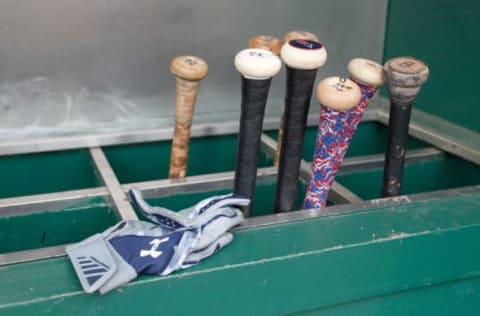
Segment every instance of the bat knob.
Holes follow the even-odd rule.
[[[194,56],[178,56],[173,59],[171,63],[170,68],[171,72],[177,77],[185,80],[196,81],[202,80],[206,76],[208,72],[208,66],[206,62],[202,59],[198,57]]]
[[[307,70],[316,69],[322,66],[326,61],[327,57],[327,53],[325,47],[321,44],[315,41],[300,39],[295,39],[287,42],[282,46],[281,53],[281,57],[285,64],[290,67],[296,69],[300,69]]]
[[[277,74],[281,68],[281,62],[280,58],[270,51],[265,49],[249,48],[251,49],[245,49],[236,54],[234,63],[236,68],[245,78],[249,79],[262,80],[269,79]]]
[[[429,72],[428,66],[422,61],[412,57],[399,57],[388,60],[384,65],[385,77],[385,81],[389,83],[390,86],[407,87],[419,87],[425,83],[428,78]]]
[[[294,30],[289,32],[284,35],[284,42],[289,42],[290,40],[301,39],[310,40],[312,41],[319,42],[319,41],[318,37],[314,34],[306,31],[300,30]]]
[[[283,44],[281,40],[275,37],[266,35],[259,35],[251,38],[248,43],[250,49],[251,48],[259,48],[266,49],[272,51],[276,56],[280,55],[280,51]]]
[[[328,77],[319,82],[316,89],[316,94],[320,103],[330,108],[343,112],[352,108],[360,102],[361,98],[361,91],[357,84],[350,79],[339,77]]]
[[[421,86],[425,83],[428,78],[429,72],[428,66],[424,62],[412,57],[399,57],[388,60],[384,65],[385,79],[391,100],[396,104],[411,104],[415,99],[420,90]]]
[[[382,65],[370,60],[362,58],[353,58],[348,64],[347,68],[351,78],[363,84],[370,86],[379,87],[383,85],[384,81],[384,71]]]

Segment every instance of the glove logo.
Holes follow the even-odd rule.
[[[161,251],[157,251],[158,248],[160,244],[165,242],[169,240],[168,236],[167,238],[159,239],[157,238],[152,240],[149,244],[153,245],[152,246],[149,250],[144,250],[144,249],[140,251],[140,257],[143,257],[150,256],[155,259],[159,257],[162,253]]]
[[[106,273],[110,270],[110,267],[96,258],[92,256],[79,256],[76,258],[80,267],[87,282],[90,286],[98,280]]]

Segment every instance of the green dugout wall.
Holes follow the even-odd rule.
[[[417,1],[413,0],[393,0],[389,1],[385,39],[384,60],[395,56],[406,55],[416,56],[428,63],[431,73],[428,83],[422,89],[416,103],[416,107],[455,123],[476,131],[480,131],[480,119],[479,92],[477,76],[480,70],[480,64],[478,60],[478,51],[480,44],[478,33],[480,26],[480,2],[473,0],[436,0]]]

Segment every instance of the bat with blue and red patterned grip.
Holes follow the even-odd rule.
[[[308,185],[306,195],[302,206],[304,209],[321,208],[325,206],[328,198],[328,193],[344,157],[350,143],[352,126],[346,125],[353,122],[348,112],[361,101],[361,91],[358,85],[350,79],[339,77],[329,77],[320,81],[316,89],[317,97],[321,105],[320,119],[312,163],[312,175]]]
[[[324,85],[324,90],[318,94],[319,100],[327,102],[322,104],[322,108],[312,167],[312,178],[309,184],[303,205],[304,209],[315,208],[322,208],[326,206],[329,191],[340,166],[357,129],[358,125],[369,102],[374,95],[378,87],[383,84],[383,66],[373,61],[362,58],[353,58],[347,66],[350,76],[349,85],[346,79],[338,79],[345,82],[340,92],[338,88],[339,84],[332,84],[337,88],[328,90],[329,85]],[[341,97],[346,98],[349,91],[358,90],[353,88],[349,89],[350,83],[354,83],[359,89],[361,96],[359,101],[350,108],[343,108],[343,112],[338,110],[341,101]],[[329,96],[335,97],[327,100]],[[354,97],[348,101],[354,101]]]

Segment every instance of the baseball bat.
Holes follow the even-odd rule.
[[[282,42],[279,38],[273,36],[267,35],[258,35],[249,39],[248,46],[250,48],[256,48],[265,49],[269,50],[276,55],[280,55],[280,51],[283,43]]]
[[[312,33],[306,31],[298,30],[287,32],[284,36],[284,43],[288,42],[291,40],[299,39],[308,40],[319,42],[318,37]],[[278,168],[280,158],[281,146],[283,137],[284,115],[285,110],[283,106],[277,140],[276,145],[276,149],[274,157],[274,167]]]
[[[309,40],[317,42],[319,42],[319,38],[314,34],[310,32],[302,30],[294,30],[287,32],[284,36],[284,42],[287,42],[291,40],[296,40],[300,39]]]
[[[347,111],[342,134],[348,144],[344,154],[341,156],[342,162],[344,155],[348,149],[348,145],[353,138],[359,123],[368,103],[375,94],[377,90],[383,83],[383,66],[370,60],[361,58],[353,58],[348,64],[347,68],[350,75],[350,79],[357,84],[361,92],[361,101],[351,109]],[[325,206],[330,188],[333,181],[329,184],[322,181],[324,180],[329,181],[332,179],[323,177],[321,181],[317,181],[315,185],[324,189],[316,191],[312,186],[310,190],[316,192],[307,192],[303,205],[303,209],[314,208],[320,208]]]
[[[348,64],[347,68],[350,75],[350,79],[358,85],[362,94],[362,98],[358,104],[348,112],[348,116],[346,126],[349,130],[351,134],[349,139],[353,139],[355,133],[358,125],[367,107],[369,102],[376,93],[377,89],[384,84],[384,77],[383,66],[371,60],[360,58],[353,58]]]
[[[173,59],[170,66],[170,70],[176,76],[176,101],[175,124],[170,163],[169,174],[170,179],[185,177],[187,170],[188,153],[189,147],[190,135],[196,98],[201,80],[208,74],[208,64],[202,59],[195,56],[178,56]]]
[[[308,40],[291,40],[284,44],[281,51],[281,57],[286,66],[286,89],[283,133],[278,171],[275,201],[275,212],[286,212],[294,210],[297,198],[297,194],[298,180],[307,118],[317,70],[326,62],[327,54],[325,47],[321,44],[317,42]]]
[[[234,193],[242,195],[250,199],[251,203],[247,206],[242,207],[242,211],[246,217],[250,216],[252,207],[254,200],[256,176],[258,167],[259,151],[263,122],[268,93],[272,77],[276,75],[280,70],[281,66],[281,62],[280,58],[268,50],[262,49],[246,49],[239,52],[235,58],[235,66],[241,75],[241,106],[240,121],[237,150],[234,184]]]
[[[320,82],[317,86],[316,90],[317,98],[321,105],[320,120],[312,164],[312,177],[309,182],[305,198],[303,204],[303,208],[308,209],[325,207],[329,191],[347,150],[350,141],[348,129],[345,125],[349,117],[349,111],[360,102],[362,94],[358,85],[350,79],[339,77],[328,77]]]
[[[401,189],[406,148],[408,137],[409,124],[412,106],[414,101],[422,86],[428,78],[429,72],[428,66],[424,62],[412,57],[398,57],[389,60],[384,64],[385,80],[389,94],[390,100],[390,110],[386,151],[382,189],[382,197],[393,197],[401,194]]]

